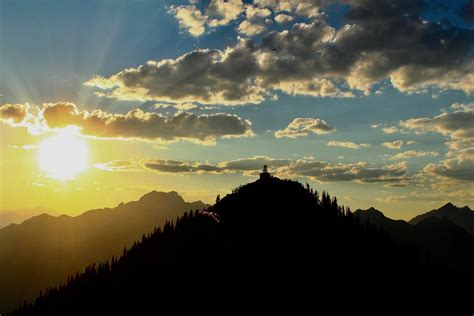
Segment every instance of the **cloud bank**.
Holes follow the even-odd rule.
[[[251,122],[234,115],[222,113],[207,115],[197,115],[185,112],[180,112],[171,117],[152,112],[145,112],[139,109],[135,109],[125,114],[114,114],[98,110],[89,111],[85,110],[79,111],[73,103],[51,103],[43,105],[36,117],[46,128],[62,128],[72,125],[79,127],[82,134],[102,138],[136,139],[141,140],[170,142],[182,140],[187,140],[204,144],[214,144],[218,138],[241,137],[250,137],[254,135],[251,126]],[[16,123],[24,119],[26,115],[21,106],[4,105],[0,108],[2,120],[6,120]]]
[[[304,17],[304,22],[293,24],[289,29],[281,31],[271,31],[258,41],[251,38],[239,38],[236,44],[224,49],[194,50],[177,58],[149,62],[136,68],[125,69],[109,77],[96,76],[85,83],[99,90],[97,95],[126,100],[151,100],[175,103],[192,102],[229,105],[246,104],[259,104],[279,91],[290,94],[329,97],[353,97],[355,92],[371,93],[374,84],[388,81],[398,90],[405,93],[423,92],[431,88],[441,90],[451,89],[463,91],[468,94],[474,91],[473,53],[471,48],[474,40],[474,30],[428,21],[421,17],[427,3],[420,0],[349,0],[344,2],[351,6],[340,29],[336,29],[328,24],[320,10],[337,1],[255,1],[250,10],[242,1],[212,1],[205,10],[205,24],[212,27],[227,24],[245,15],[245,19],[238,25],[240,30],[250,36],[263,32],[269,17],[265,9],[271,10],[272,16],[280,11]],[[190,32],[202,34],[203,17],[193,11],[198,7],[192,5],[174,9],[181,24],[185,23]],[[256,17],[265,19],[265,24],[256,24]]]

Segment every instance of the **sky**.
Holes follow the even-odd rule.
[[[180,192],[186,200],[201,200],[212,203],[217,194],[224,195],[234,188],[257,178],[264,163],[274,175],[307,183],[320,191],[325,190],[353,209],[375,207],[391,217],[407,219],[450,201],[461,206],[474,204],[474,65],[473,60],[474,26],[474,1],[368,0],[253,0],[168,1],[128,0],[0,0],[0,210],[42,206],[73,215],[89,209],[116,205],[123,201],[133,200],[152,190]]]

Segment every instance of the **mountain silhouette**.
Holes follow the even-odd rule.
[[[430,217],[444,218],[445,217],[454,223],[462,227],[470,234],[474,236],[474,213],[467,205],[461,208],[456,206],[451,203],[447,203],[442,207],[417,216],[409,221],[410,224],[416,224]]]
[[[466,277],[470,278],[474,278],[474,272],[471,268],[474,264],[474,236],[468,234],[464,228],[456,224],[446,217],[429,216],[416,223],[411,224],[402,220],[394,220],[387,217],[381,212],[373,208],[366,210],[358,210],[353,213],[360,219],[361,223],[365,223],[369,222],[387,233],[389,237],[395,241],[408,243],[415,245],[427,255],[432,257],[431,259],[449,266],[457,270],[466,272]]]
[[[57,212],[46,207],[38,206],[39,207],[22,209],[0,210],[0,229],[7,226],[11,224],[19,224],[25,220],[38,215],[45,213],[56,216],[59,215]]]
[[[50,286],[56,285],[65,280],[67,276],[82,271],[88,265],[94,262],[100,262],[122,254],[124,247],[129,247],[144,234],[149,233],[157,226],[164,224],[166,220],[176,218],[191,210],[202,209],[208,206],[201,202],[186,203],[177,192],[166,193],[153,191],[143,196],[137,201],[121,203],[115,208],[98,209],[87,211],[76,217],[61,215],[56,217],[46,214],[35,216],[25,221],[20,225],[12,224],[0,230],[0,312],[8,310],[26,299],[32,299],[42,290]]]
[[[473,307],[469,297],[473,294],[471,281],[465,279],[463,274],[440,263],[426,260],[416,247],[392,241],[386,233],[369,223],[364,224],[348,209],[339,205],[336,199],[296,182],[267,176],[238,188],[204,211],[187,213],[174,222],[168,222],[161,228],[157,228],[125,251],[121,257],[87,267],[84,273],[69,277],[61,286],[50,288],[31,303],[19,306],[11,315],[82,315],[92,312],[96,314],[128,314],[132,315],[198,313],[286,313],[293,314],[312,313],[337,314],[342,311],[374,313],[380,315],[396,312],[402,313],[420,311],[431,314],[449,307],[450,315],[472,315]]]

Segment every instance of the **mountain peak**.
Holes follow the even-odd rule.
[[[176,192],[174,191],[166,192],[162,192],[156,191],[154,190],[142,196],[139,200],[139,201],[144,202],[158,202],[164,199],[169,200],[176,200],[174,201],[185,203],[184,199]]]
[[[440,208],[452,208],[456,206],[450,202],[447,203],[443,206]]]

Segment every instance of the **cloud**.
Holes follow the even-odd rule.
[[[290,165],[293,161],[289,159],[278,159],[272,158],[265,156],[255,156],[250,158],[242,158],[234,160],[219,163],[219,166],[223,169],[229,172],[242,172],[248,175],[256,175],[261,170],[263,165],[267,165],[271,170],[277,170],[281,167]]]
[[[247,19],[252,18],[265,18],[271,15],[273,13],[269,9],[264,7],[260,7],[249,5],[247,5],[246,8],[246,17]]]
[[[282,24],[288,23],[292,21],[294,19],[291,15],[285,14],[282,13],[275,16],[275,18],[274,18],[277,23]]]
[[[254,36],[262,33],[266,31],[267,30],[266,26],[258,23],[253,23],[248,21],[244,21],[239,25],[238,29],[239,33],[249,36]]]
[[[402,162],[381,167],[375,166],[366,162],[350,163],[333,163],[317,161],[298,160],[283,171],[291,175],[307,177],[314,180],[325,182],[333,182],[350,181],[362,183],[382,183],[388,186],[401,186],[405,185],[408,170],[406,162]]]
[[[422,0],[348,0],[349,10],[344,19],[344,26],[336,29],[327,23],[324,15],[317,12],[334,1],[255,1],[251,10],[240,1],[211,1],[205,12],[209,25],[221,25],[240,18],[245,10],[245,20],[239,20],[238,24],[247,35],[260,33],[265,26],[252,20],[264,9],[270,9],[274,12],[284,11],[295,15],[309,17],[302,23],[295,23],[288,29],[280,32],[271,31],[258,42],[252,39],[238,39],[236,44],[221,50],[194,50],[177,58],[149,62],[136,68],[125,69],[107,78],[95,77],[85,83],[100,90],[97,95],[126,100],[151,100],[180,103],[187,102],[231,105],[260,103],[277,91],[299,95],[346,97],[358,92],[370,94],[374,84],[387,80],[398,90],[406,93],[423,92],[431,88],[439,90],[454,89],[470,93],[474,91],[473,53],[471,48],[474,41],[474,30],[423,20],[422,15],[425,5]],[[202,33],[202,19],[198,19],[198,29],[197,33]]]
[[[439,133],[445,136],[448,136],[453,139],[459,139],[474,138],[474,108],[470,105],[454,104],[451,108],[455,110],[452,112],[446,112],[432,118],[425,117],[421,118],[414,118],[401,122],[400,125],[404,128],[411,130],[413,130],[418,133],[434,132]]]
[[[406,151],[395,155],[390,158],[392,160],[402,160],[414,158],[429,157],[435,157],[439,156],[439,152],[429,151],[421,151],[409,150],[411,151]]]
[[[191,5],[184,6],[173,6],[171,10],[173,12],[179,23],[180,27],[188,31],[191,35],[195,36],[199,36],[205,33],[205,26],[207,19],[206,17],[202,15],[201,11],[196,7]]]
[[[326,144],[329,146],[333,146],[347,148],[353,149],[366,148],[370,147],[372,145],[363,143],[359,144],[347,141],[330,141]]]
[[[292,12],[298,15],[306,17],[314,17],[318,15],[318,9],[322,6],[332,3],[337,1],[315,0],[255,0],[254,4],[261,7],[267,7],[277,12],[283,11],[288,12]]]
[[[337,163],[318,161],[313,158],[306,158],[297,160],[272,158],[265,156],[255,156],[247,158],[242,158],[214,163],[178,160],[146,159],[138,162],[116,161],[95,165],[100,169],[108,171],[118,171],[135,170],[135,166],[139,166],[144,170],[150,170],[162,173],[181,174],[240,174],[253,177],[258,176],[262,169],[263,165],[268,165],[271,173],[281,177],[297,178],[302,177],[321,182],[353,182],[369,184],[374,183],[380,183],[386,186],[406,186],[409,181],[407,163],[403,162],[381,166],[377,166],[367,162],[345,163]]]
[[[111,161],[104,163],[98,163],[94,165],[94,167],[101,170],[113,172],[122,171],[130,171],[139,170],[140,168],[139,164],[133,161],[125,160],[113,160],[115,161]]]
[[[274,133],[275,137],[280,138],[286,137],[291,138],[295,138],[305,136],[312,134],[316,134],[318,135],[323,134],[327,134],[336,130],[325,122],[325,121],[318,118],[295,118],[284,130],[279,130]]]
[[[474,181],[474,160],[471,155],[470,159],[447,159],[442,161],[438,163],[431,163],[426,166],[423,170],[426,174],[433,176],[438,176],[444,178],[466,181]]]
[[[223,25],[226,25],[230,22],[236,19],[244,9],[244,3],[240,0],[211,0],[207,9],[207,14],[215,18],[210,18],[209,25],[212,27]]]
[[[392,149],[399,149],[403,146],[404,142],[401,140],[398,140],[390,142],[385,142],[381,144],[383,146]]]
[[[198,108],[197,107],[195,104],[191,103],[172,104],[160,103],[158,103],[154,105],[155,110],[156,109],[161,109],[174,108],[179,111],[188,111],[194,109]]]
[[[74,103],[51,103],[45,104],[33,120],[42,126],[43,130],[51,128],[61,128],[73,125],[79,127],[82,134],[102,138],[135,139],[142,140],[170,142],[182,140],[186,140],[204,144],[214,144],[218,138],[243,137],[250,137],[254,135],[251,128],[251,122],[234,115],[222,113],[207,115],[197,115],[185,112],[179,112],[171,117],[152,112],[145,112],[140,109],[134,109],[125,114],[108,113],[101,110],[86,111],[88,110],[79,111]]]
[[[26,118],[27,114],[28,108],[26,105],[18,104],[5,104],[0,106],[0,121],[1,121],[8,124],[18,124],[20,123]]]
[[[387,186],[403,186],[407,184],[407,164],[404,162],[378,167],[365,162],[351,163],[334,163],[318,161],[311,159],[292,160],[288,159],[276,159],[264,156],[257,156],[249,158],[244,158],[213,164],[203,164],[195,162],[172,161],[172,163],[164,163],[162,161],[156,166],[145,165],[149,168],[163,172],[188,173],[240,173],[249,176],[257,176],[261,170],[263,165],[268,165],[272,173],[284,177],[305,177],[314,180],[324,182],[341,182],[346,181],[362,183],[381,183]]]
[[[105,90],[98,95],[114,98],[129,100],[153,100],[172,103],[178,103],[197,102],[203,104],[215,104],[234,105],[250,103],[257,104],[264,100],[266,91],[257,84],[254,79],[258,67],[256,61],[252,56],[254,50],[253,43],[249,41],[241,40],[237,46],[226,51],[214,50],[196,50],[174,60],[170,59],[157,62],[151,61],[141,66],[124,70],[108,78],[95,77],[84,84]]]
[[[167,160],[154,159],[144,162],[145,168],[164,173],[219,173],[223,171],[220,167],[210,164],[206,163],[190,162],[174,160]]]

